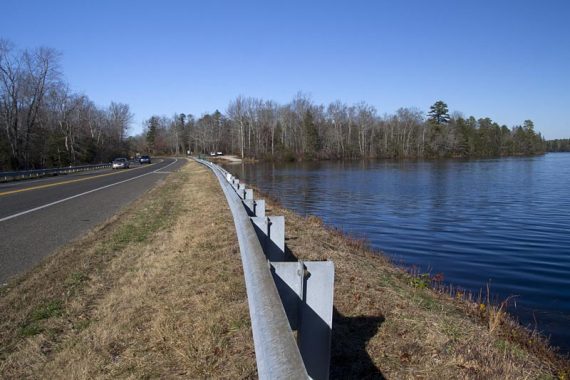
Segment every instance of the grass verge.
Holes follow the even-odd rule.
[[[206,169],[195,163],[189,163],[139,200],[82,239],[59,250],[30,272],[12,281],[0,291],[0,378],[14,379],[29,378],[72,378],[77,379],[110,378],[248,378],[256,376],[255,361],[244,282],[232,218],[218,183]]]

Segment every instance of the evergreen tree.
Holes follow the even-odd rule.
[[[303,117],[303,126],[305,141],[305,153],[311,156],[315,155],[319,149],[319,138],[317,129],[315,124],[313,115],[311,111],[307,110]]]
[[[432,105],[428,114],[429,120],[436,125],[440,125],[448,123],[450,119],[448,107],[446,103],[440,100]]]
[[[154,153],[155,144],[158,124],[159,122],[157,116],[153,116],[149,119],[148,124],[148,129],[146,135],[146,140],[150,153]]]

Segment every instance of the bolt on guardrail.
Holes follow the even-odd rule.
[[[334,264],[329,261],[322,262],[294,261],[287,257],[285,243],[285,221],[283,216],[265,216],[265,201],[254,199],[253,190],[248,188],[230,173],[217,165],[200,159],[195,160],[210,168],[218,178],[233,215],[241,254],[251,319],[258,371],[260,379],[281,379],[300,378],[327,379],[329,374],[333,308]],[[297,341],[294,340],[293,330],[297,331]]]

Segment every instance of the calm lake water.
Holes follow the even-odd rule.
[[[493,159],[464,161],[399,162],[391,161],[327,162],[310,163],[233,165],[225,167],[247,183],[252,183],[280,200],[283,205],[300,213],[317,215],[327,223],[357,236],[364,237],[374,246],[405,265],[416,265],[424,271],[444,274],[446,282],[477,292],[490,283],[492,293],[502,298],[516,294],[516,306],[510,309],[523,324],[537,327],[565,352],[570,352],[570,154],[558,153],[538,157]]]

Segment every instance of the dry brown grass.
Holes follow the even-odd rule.
[[[80,241],[62,249],[43,262],[35,269],[1,290],[0,299],[0,378],[71,378],[78,379],[111,378],[248,378],[256,376],[255,361],[243,277],[233,222],[218,183],[208,171],[195,163],[190,163],[142,199]]]

